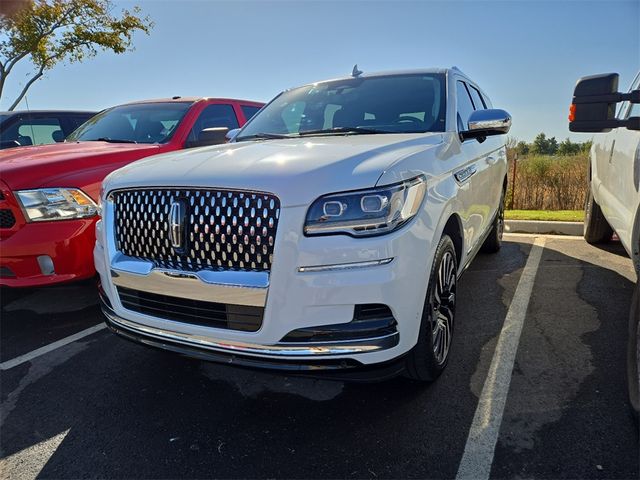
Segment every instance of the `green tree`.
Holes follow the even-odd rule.
[[[98,51],[112,51],[118,55],[131,50],[132,36],[138,30],[148,34],[153,25],[148,17],[139,17],[140,9],[136,6],[130,11],[125,9],[118,15],[113,14],[114,6],[110,0],[35,0],[6,15],[0,16],[0,100],[7,80],[18,63],[24,60],[31,62],[33,68],[21,90],[8,109],[13,110],[24,97],[30,87],[48,71],[61,62],[80,62],[97,55]]]
[[[516,146],[516,151],[518,154],[523,156],[528,154],[530,149],[529,144],[528,144],[524,141],[519,141]]]
[[[544,133],[539,133],[535,138],[533,143],[531,147],[531,152],[535,154],[542,155],[547,155],[549,151],[549,141]]]
[[[557,153],[559,145],[555,137],[552,137],[548,139],[547,148],[547,154],[550,155],[554,155]]]
[[[558,155],[575,155],[581,152],[583,148],[583,144],[577,143],[572,142],[568,137],[564,141],[559,144],[558,151]]]

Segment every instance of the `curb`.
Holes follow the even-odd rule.
[[[554,234],[561,235],[582,236],[583,234],[583,222],[540,221],[518,220],[505,220],[505,233],[521,233],[544,234]]]

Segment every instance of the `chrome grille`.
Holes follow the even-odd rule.
[[[138,190],[127,190],[113,193],[116,243],[117,249],[127,256],[153,261],[155,265],[164,268],[193,271],[204,269],[270,271],[280,208],[279,199],[273,195],[265,193],[210,189],[142,189]],[[180,248],[174,248],[170,226],[171,218],[171,205],[179,202],[187,208],[181,230],[184,241]]]

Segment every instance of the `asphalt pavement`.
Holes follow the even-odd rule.
[[[626,404],[625,355],[628,314],[636,276],[619,242],[597,249],[574,237],[507,235],[503,249],[496,255],[479,255],[461,279],[453,344],[449,365],[439,380],[425,387],[401,378],[379,383],[364,384],[295,377],[201,362],[130,343],[103,329],[70,337],[102,323],[93,282],[65,286],[15,291],[1,290],[0,347],[0,477],[14,478],[455,478],[465,466],[485,461],[491,478],[639,478],[640,454],[637,429]],[[521,332],[514,339],[513,357],[501,378],[494,369],[496,359],[505,358],[504,337],[510,322],[520,319]],[[496,437],[490,453],[477,448],[477,430],[486,422],[494,424]],[[524,288],[523,271],[533,274],[530,295]],[[535,270],[531,270],[530,252],[542,248]]]

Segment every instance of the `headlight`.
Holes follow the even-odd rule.
[[[28,221],[48,221],[83,218],[95,216],[98,211],[97,205],[84,193],[80,189],[62,188],[48,188],[44,189],[17,191],[16,195],[23,208],[23,210]]]
[[[376,235],[390,232],[400,227],[413,217],[418,212],[426,191],[426,180],[422,176],[401,183],[367,190],[333,194],[321,197],[314,202],[308,210],[304,229],[305,235],[317,235],[342,233],[358,237]]]

